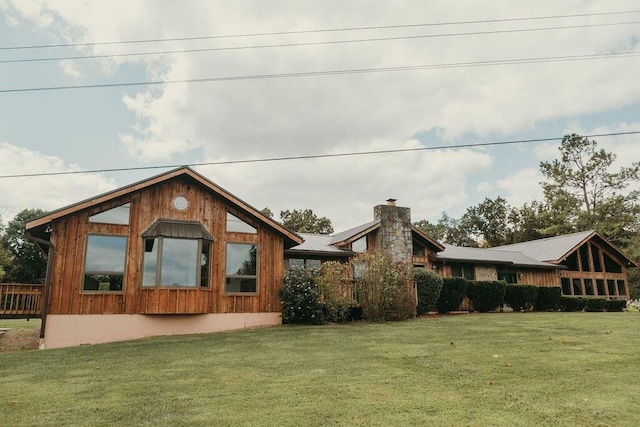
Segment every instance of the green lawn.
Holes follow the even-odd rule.
[[[0,424],[7,425],[460,425],[637,425],[640,414],[640,315],[633,313],[520,313],[512,314],[477,314],[418,319],[400,323],[299,327],[287,326],[225,333],[148,339],[129,342],[54,350],[0,353]]]

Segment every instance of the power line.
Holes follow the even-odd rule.
[[[409,71],[433,69],[460,68],[486,66],[509,65],[552,62],[561,62],[598,59],[606,59],[637,56],[640,52],[636,51],[629,51],[625,52],[619,52],[564,56],[493,60],[408,66],[373,68],[334,70],[250,75],[170,80],[114,83],[94,84],[70,86],[57,86],[5,89],[0,89],[0,94],[7,93],[84,89],[162,85],[213,82],[235,81],[288,78],[356,74],[391,72]]]
[[[182,41],[188,41],[233,38],[254,37],[285,35],[319,33],[374,30],[408,28],[453,25],[462,25],[492,23],[527,21],[583,17],[600,16],[623,15],[640,13],[640,10],[635,11],[625,11],[558,15],[531,17],[523,17],[496,19],[442,22],[430,23],[406,24],[375,26],[353,27],[288,31],[235,34],[224,35],[166,38],[132,40],[76,43],[17,46],[10,46],[0,47],[0,50],[40,49],[49,48],[80,47],[106,45],[150,43]]]
[[[564,26],[498,30],[420,35],[385,37],[361,39],[327,41],[315,42],[286,43],[248,46],[239,46],[204,48],[168,50],[160,51],[111,54],[65,56],[0,60],[0,64],[41,62],[50,61],[96,59],[127,57],[133,57],[174,54],[240,50],[274,48],[348,44],[372,42],[405,40],[435,38],[469,36],[531,32],[613,26],[636,24],[640,23],[640,21],[628,21],[624,22],[593,24],[588,24]]]
[[[99,173],[132,171],[175,168],[183,166],[195,167],[202,166],[212,166],[255,163],[261,163],[298,160],[320,159],[346,157],[414,152],[466,148],[511,145],[527,143],[536,143],[562,140],[564,137],[554,137],[550,138],[546,138],[500,141],[471,144],[443,145],[439,146],[380,150],[312,155],[306,155],[252,159],[207,162],[176,165],[166,165],[120,168],[101,169],[81,171],[72,171],[40,173],[5,175],[0,176],[0,179],[34,177],[86,174]],[[585,138],[592,138],[611,137],[640,134],[640,130],[634,131],[585,135],[580,135]]]

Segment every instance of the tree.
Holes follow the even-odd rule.
[[[498,246],[511,242],[512,227],[509,224],[509,215],[511,208],[503,197],[498,197],[494,200],[487,198],[481,203],[476,206],[469,207],[461,219],[462,224],[474,235],[480,240],[483,245],[491,247]]]
[[[266,207],[259,211],[263,214],[263,215],[269,218],[273,218],[273,212],[269,209],[271,208]]]
[[[462,223],[461,220],[450,217],[445,211],[435,225],[426,220],[421,220],[414,223],[414,225],[429,236],[437,241],[459,246],[474,247],[478,247],[477,243],[473,238],[465,224]]]
[[[5,282],[28,283],[43,283],[45,277],[47,260],[41,250],[34,243],[27,240],[24,235],[25,231],[25,224],[32,219],[47,213],[39,209],[25,209],[17,214],[8,224],[2,237],[1,245],[10,255],[12,259],[11,263],[5,267],[5,276],[2,280]]]
[[[597,148],[597,142],[575,134],[564,136],[560,146],[561,158],[550,162],[542,162],[539,166],[547,181],[541,183],[543,188],[546,202],[553,216],[550,220],[553,234],[559,234],[559,223],[571,223],[575,229],[595,229],[604,234],[615,243],[619,244],[632,233],[636,231],[640,212],[637,202],[639,191],[627,191],[628,185],[640,178],[640,162],[633,163],[630,167],[622,167],[616,172],[611,171],[611,167],[616,158],[615,154]]]
[[[5,245],[0,244],[0,282],[2,282],[4,277],[6,273],[6,269],[11,265],[12,259],[11,255],[8,250],[3,246]],[[2,242],[4,233],[4,225],[0,216],[0,243]]]
[[[330,234],[334,231],[330,220],[325,217],[319,217],[310,209],[299,210],[295,209],[291,211],[289,210],[281,211],[280,216],[282,224],[287,228],[296,232],[324,234]]]

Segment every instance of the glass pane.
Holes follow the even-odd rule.
[[[592,246],[592,252],[593,256],[594,268],[596,272],[602,272],[602,268],[600,260],[600,250],[597,246],[593,245]]]
[[[578,296],[584,295],[582,293],[582,291],[581,283],[580,279],[574,279],[572,280],[573,288],[573,295]]]
[[[144,256],[143,275],[142,286],[155,286],[156,282],[156,271],[157,265],[158,249],[159,243],[157,239],[145,239],[145,251]]]
[[[562,264],[566,266],[570,271],[578,271],[577,256],[577,251],[574,251],[574,252],[570,254]]]
[[[626,293],[625,284],[624,280],[617,280],[619,298],[624,299],[626,298]]]
[[[454,277],[463,277],[462,268],[460,265],[451,265],[451,276]]]
[[[257,292],[257,284],[255,278],[247,278],[227,277],[226,280],[225,292],[229,293],[240,292]]]
[[[227,243],[226,264],[226,276],[240,275],[247,276],[256,275],[257,263],[257,246],[252,244],[231,243]]]
[[[210,253],[210,248],[211,244],[207,241],[202,241],[202,247],[200,259],[200,272],[201,276],[200,285],[202,287],[209,287]]]
[[[254,234],[258,231],[253,227],[235,216],[227,212],[227,217],[226,221],[227,225],[227,232],[235,232],[250,233]]]
[[[416,256],[425,256],[425,248],[421,245],[415,242],[413,242],[413,255]]]
[[[474,266],[470,266],[466,265],[468,266],[462,266],[463,273],[463,277],[469,280],[475,280],[475,270]]]
[[[615,280],[607,280],[607,285],[610,298],[611,297],[615,297],[616,295],[616,285]]]
[[[592,279],[584,279],[586,295],[594,295],[594,290],[593,283]]]
[[[90,274],[85,274],[83,284],[83,291],[122,291],[123,285],[123,275]]]
[[[304,260],[302,259],[292,258],[290,259],[289,260],[289,269],[300,268],[304,268]]]
[[[606,296],[604,281],[605,280],[600,279],[598,279],[596,280],[597,288],[597,292],[599,296]]]
[[[129,225],[130,209],[130,202],[125,204],[94,215],[89,217],[89,222],[101,223],[116,224]]]
[[[568,296],[572,295],[571,290],[571,284],[570,279],[566,278],[562,278],[561,280],[562,290],[562,295]]]
[[[580,247],[580,251],[581,267],[582,271],[590,271],[589,260],[588,249],[586,244]]]
[[[198,240],[176,239],[163,238],[161,262],[161,271],[160,276],[161,282],[161,286],[181,286],[196,287],[196,274],[199,267],[195,264],[199,260],[198,251]]]
[[[363,237],[357,240],[352,243],[352,251],[360,253],[365,252],[367,249],[367,245],[366,236],[363,236]]]
[[[498,280],[500,280],[504,281],[508,284],[516,284],[517,282],[516,273],[512,272],[502,272],[498,273]]]
[[[88,235],[85,268],[85,273],[124,273],[127,239],[126,237],[97,235]]]
[[[620,264],[611,258],[608,254],[604,253],[605,268],[607,273],[608,272],[620,273],[622,272],[622,268]]]
[[[313,259],[307,259],[306,262],[306,267],[310,269],[316,268],[320,268],[321,266],[321,260]]]

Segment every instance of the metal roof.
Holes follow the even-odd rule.
[[[353,237],[367,230],[377,228],[380,224],[380,220],[376,220],[353,228],[339,233],[334,235],[328,244],[334,244],[342,242],[348,240]]]
[[[571,251],[577,246],[594,235],[596,231],[589,230],[582,232],[574,233],[560,236],[541,239],[514,244],[495,247],[489,250],[493,251],[497,250],[502,251],[514,251],[522,253],[530,257],[540,261],[561,261]]]
[[[556,269],[560,267],[557,265],[537,260],[519,252],[511,251],[505,251],[490,249],[462,247],[446,244],[444,244],[445,250],[436,254],[438,260],[481,263],[501,264],[528,267]]]
[[[302,244],[293,247],[287,250],[287,253],[298,252],[312,252],[318,254],[322,254],[342,256],[349,256],[353,254],[351,251],[342,250],[332,245],[331,246],[331,241],[334,236],[317,234],[299,233],[299,234],[304,240]]]
[[[168,219],[159,219],[152,224],[146,231],[142,233],[142,237],[156,237],[160,236],[165,237],[189,239],[205,239],[203,240],[213,241],[213,237],[211,235],[200,222],[194,221],[183,221]]]

